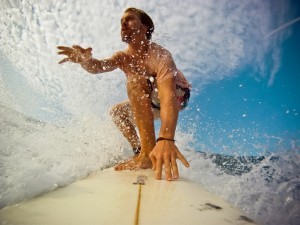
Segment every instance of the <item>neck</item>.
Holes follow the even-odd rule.
[[[129,43],[128,46],[127,51],[131,54],[140,57],[144,56],[147,52],[150,44],[150,41],[147,39],[141,39],[134,42]]]

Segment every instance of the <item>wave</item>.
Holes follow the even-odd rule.
[[[21,113],[1,105],[0,110],[1,117],[0,122],[1,127],[0,138],[1,142],[0,155],[0,178],[1,182],[0,193],[0,207],[4,207],[42,194],[71,183],[86,176],[93,171],[100,170],[114,165],[122,159],[130,157],[132,153],[128,144],[115,128],[111,124],[96,117],[85,118],[80,121],[76,119],[68,121],[68,125],[60,126],[42,122],[26,116]],[[250,216],[263,224],[296,224],[299,218],[300,196],[300,169],[299,148],[269,156],[234,156],[212,153],[198,152],[186,144],[190,137],[182,133],[177,139],[178,145],[192,166],[188,170],[180,164],[180,174],[200,184],[212,192],[222,197],[243,210]]]
[[[75,120],[69,121],[68,125],[62,126],[55,125],[39,121],[7,107],[0,105],[0,113],[1,117],[0,122],[1,129],[0,134],[1,147],[0,148],[0,178],[1,182],[0,193],[0,208],[26,199],[31,198],[54,189],[68,184],[76,180],[87,176],[90,172],[111,166],[129,153],[124,151],[121,147],[129,145],[126,143],[122,143],[119,133],[110,125],[98,118],[86,118],[81,121]]]
[[[241,209],[247,214],[256,220],[259,224],[276,225],[286,224],[287,225],[293,224],[294,225],[299,224],[300,196],[300,164],[299,157],[300,149],[298,148],[281,152],[266,156],[232,156],[208,153],[192,153],[188,156],[191,166],[191,171],[185,170],[183,174],[203,186],[208,190],[222,197]]]

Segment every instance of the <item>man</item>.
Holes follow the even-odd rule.
[[[92,48],[85,49],[77,45],[70,47],[58,46],[59,53],[68,56],[58,63],[69,62],[78,63],[87,71],[94,74],[112,71],[118,68],[124,72],[127,78],[127,92],[129,101],[117,105],[110,111],[114,122],[135,150],[136,157],[115,166],[115,170],[120,170],[142,168],[151,168],[156,171],[156,179],[161,179],[164,165],[166,180],[179,179],[178,169],[176,159],[180,159],[185,166],[189,168],[189,164],[176,147],[174,138],[178,115],[178,112],[185,107],[188,101],[190,93],[190,87],[183,75],[176,67],[171,55],[166,49],[150,41],[154,28],[152,20],[144,11],[134,8],[128,8],[124,13],[121,20],[121,35],[122,41],[128,43],[127,47],[124,51],[116,52],[112,57],[101,60],[94,59],[91,54]],[[155,141],[154,119],[161,118],[161,127],[159,133],[159,138]],[[137,126],[139,133],[140,141],[134,127]]]

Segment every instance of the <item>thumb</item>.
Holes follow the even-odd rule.
[[[184,166],[188,168],[190,165],[184,156],[178,151],[177,153],[177,157],[184,165]]]

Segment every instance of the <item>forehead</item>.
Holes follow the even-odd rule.
[[[136,12],[132,11],[127,11],[129,12],[125,12],[122,17],[121,20],[128,18],[132,18],[139,19],[139,18]]]

